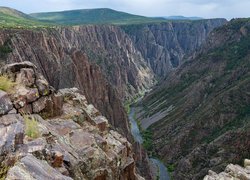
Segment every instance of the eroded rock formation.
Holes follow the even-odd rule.
[[[221,26],[227,22],[225,19],[213,19],[209,20],[189,21],[180,22],[176,21],[170,22],[154,23],[150,24],[128,25],[122,27],[129,36],[130,36],[134,43],[136,48],[140,51],[143,57],[148,64],[152,69],[157,76],[161,77],[165,77],[170,71],[178,66],[183,63],[185,55],[187,57],[192,54],[205,42],[207,37],[211,31],[217,27]]]
[[[2,74],[7,73],[10,79],[16,82],[14,86],[8,93],[2,92],[4,98],[0,98],[1,109],[0,124],[0,178],[13,179],[93,179],[97,180],[112,179],[119,179],[130,180],[143,179],[135,171],[135,162],[133,158],[133,154],[132,145],[119,133],[109,128],[108,120],[92,105],[88,103],[85,97],[79,93],[79,90],[75,88],[56,91],[51,87],[41,74],[37,73],[37,67],[28,62],[6,65],[1,71]],[[11,100],[12,106],[9,106]]]

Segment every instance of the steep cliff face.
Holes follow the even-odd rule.
[[[13,45],[13,55],[7,60],[12,61],[13,58],[17,61],[21,61],[21,58],[27,57],[35,62],[41,61],[43,59],[50,61],[50,65],[55,64],[60,64],[63,58],[66,65],[70,61],[62,55],[70,54],[72,50],[80,50],[87,54],[90,60],[100,66],[102,71],[110,82],[118,91],[121,98],[125,98],[135,94],[144,89],[152,86],[154,78],[151,70],[146,65],[140,53],[135,49],[131,40],[119,27],[111,26],[82,26],[80,27],[75,27],[51,29],[43,29],[31,31],[20,31],[12,32],[5,31],[2,37],[8,36],[10,41]],[[68,84],[64,82],[59,82],[60,78],[50,80],[56,88],[63,86],[67,86]],[[48,63],[42,63],[39,64],[45,65],[49,66]],[[41,53],[44,57],[40,57]]]
[[[149,67],[148,68],[140,52],[135,49],[134,45],[129,36],[124,33],[119,27],[113,26],[104,26],[87,26],[75,27],[66,29],[64,28],[59,30],[59,33],[63,35],[67,39],[67,43],[72,45],[73,47],[77,47],[84,51],[92,61],[99,65],[110,82],[117,90],[121,98],[130,97],[141,91],[152,86],[153,85],[154,77],[153,73]]]
[[[27,30],[1,30],[0,35],[0,40],[3,45],[2,47],[6,46],[10,48],[9,54],[2,59],[7,58],[7,62],[19,62],[24,60],[28,60],[36,64],[40,71],[56,89],[68,87],[77,87],[83,91],[89,101],[99,108],[102,113],[110,119],[110,123],[115,127],[119,128],[125,134],[129,134],[128,122],[126,118],[126,114],[122,106],[120,98],[124,98],[127,96],[137,93],[142,89],[150,87],[153,82],[153,75],[149,68],[145,66],[143,59],[138,51],[136,51],[128,37],[118,28],[111,26],[87,26],[85,27],[80,27],[49,29]]]
[[[0,92],[0,179],[62,179],[69,180],[76,179],[111,180],[115,179],[128,180],[144,180],[135,171],[135,164],[132,146],[122,135],[115,131],[110,129],[107,119],[91,104],[89,104],[84,96],[80,94],[76,88],[68,89],[62,89],[57,92],[52,88],[42,75],[37,72],[37,68],[31,62],[25,62],[7,65],[0,70],[1,77],[8,77],[5,83],[14,81],[13,86],[5,89],[2,81]]]
[[[135,44],[136,48],[141,52],[144,58],[153,70],[158,76],[163,77],[168,74],[170,70],[179,66],[183,61],[185,55],[189,55],[201,46],[205,41],[209,33],[215,28],[221,26],[226,23],[226,19],[212,19],[210,20],[188,21],[179,22],[181,21],[166,22],[150,24],[130,25],[124,26],[122,27],[125,31],[131,38]]]
[[[226,25],[213,31],[207,42],[199,53],[196,58],[184,63],[180,68],[168,76],[165,82],[160,85],[144,99],[142,104],[145,113],[141,115],[142,121],[142,126],[146,127],[150,126],[149,129],[153,134],[153,151],[157,154],[167,163],[175,167],[173,175],[175,179],[202,179],[209,169],[218,172],[224,169],[226,164],[231,163],[239,163],[245,157],[249,157],[250,139],[250,98],[249,94],[250,84],[250,63],[249,59],[250,53],[249,49],[250,27],[249,19],[238,19],[232,21]],[[149,121],[153,123],[148,124]]]

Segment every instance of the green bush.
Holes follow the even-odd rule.
[[[10,92],[13,88],[15,85],[15,84],[10,78],[9,79],[7,75],[1,75],[0,78],[0,90],[7,91],[5,92]]]
[[[23,114],[23,116],[25,123],[25,134],[29,137],[33,139],[37,138],[41,135],[40,134],[38,126],[38,123],[36,119],[32,116],[31,115]]]

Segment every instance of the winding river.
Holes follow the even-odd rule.
[[[141,145],[143,142],[143,138],[140,132],[139,128],[135,119],[134,120],[135,112],[135,108],[131,106],[130,108],[129,119],[131,126],[131,132],[136,142],[140,143]],[[157,166],[159,171],[159,180],[170,180],[170,177],[166,167],[165,166],[161,161],[155,158],[150,158],[151,162]]]

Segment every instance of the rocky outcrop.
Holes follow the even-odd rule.
[[[205,41],[211,31],[216,28],[228,22],[224,19],[212,19],[210,20],[188,21],[181,22],[179,21],[156,23],[150,24],[128,25],[122,27],[125,31],[130,36],[134,43],[136,48],[141,52],[143,57],[153,70],[159,77],[164,77],[173,69],[179,66],[184,61],[184,57],[193,54]]]
[[[246,159],[245,158],[244,164],[244,168],[238,165],[229,164],[226,168],[225,171],[218,174],[210,170],[207,176],[204,177],[204,180],[218,180],[223,179],[228,180],[232,179],[237,180],[246,180],[250,179],[250,160]]]
[[[115,131],[110,129],[108,121],[93,105],[89,104],[84,96],[80,94],[78,89],[63,89],[57,92],[50,86],[46,94],[41,91],[47,82],[37,71],[35,66],[29,66],[29,62],[25,62],[6,66],[2,72],[12,72],[8,74],[16,84],[12,91],[8,94],[13,106],[16,111],[5,112],[0,118],[0,178],[13,179],[93,179],[97,180],[106,179],[119,179],[130,180],[143,179],[135,171],[135,163],[133,156],[132,145],[122,135]],[[29,93],[31,89],[36,89],[36,98],[30,98]]]

